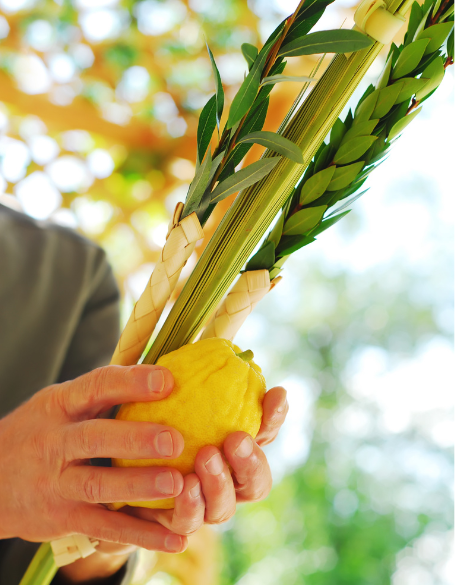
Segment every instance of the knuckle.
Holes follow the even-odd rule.
[[[93,424],[92,421],[86,421],[88,422],[81,423],[77,432],[77,442],[80,449],[83,454],[88,458],[92,455],[93,451],[93,437],[92,428]],[[104,440],[103,433],[98,432],[96,436],[96,441],[98,449],[101,451],[103,446]]]
[[[224,510],[220,511],[216,514],[210,516],[206,521],[209,524],[220,524],[228,522],[234,515],[236,510],[235,504]]]
[[[100,475],[94,471],[90,471],[84,479],[81,485],[81,493],[83,498],[86,502],[93,503],[98,503],[103,501],[102,494],[103,490],[102,487],[102,483]]]
[[[88,406],[95,406],[104,393],[106,385],[106,381],[108,374],[108,367],[102,367],[94,370],[80,379],[83,385],[83,392]]]

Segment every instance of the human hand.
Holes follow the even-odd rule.
[[[177,535],[158,523],[150,523],[122,512],[112,513],[100,504],[107,502],[150,500],[182,495],[182,499],[190,499],[189,491],[197,482],[184,480],[180,472],[171,468],[104,468],[89,465],[89,460],[96,457],[141,458],[176,458],[183,451],[183,437],[175,429],[151,423],[97,419],[100,413],[117,404],[129,401],[146,401],[163,399],[173,390],[172,374],[162,367],[141,365],[128,367],[110,366],[96,370],[72,381],[49,387],[37,393],[28,401],[0,421],[0,466],[2,470],[2,481],[0,485],[0,538],[18,537],[32,541],[48,541],[76,533],[111,542],[170,552],[180,552],[188,546],[186,537]]]
[[[273,484],[269,465],[261,447],[270,443],[275,439],[284,421],[289,408],[286,398],[286,390],[281,387],[275,387],[268,391],[264,397],[262,425],[254,441],[246,432],[235,432],[228,436],[223,444],[224,458],[221,451],[213,446],[206,446],[199,451],[195,463],[195,473],[185,476],[185,485],[196,487],[199,478],[203,494],[196,499],[187,498],[183,492],[175,501],[175,508],[171,510],[164,510],[140,508],[128,508],[128,513],[138,518],[159,522],[175,533],[188,535],[196,531],[203,523],[216,524],[226,522],[235,514],[236,503],[258,501],[264,499],[268,494]],[[231,474],[228,463],[232,470]]]

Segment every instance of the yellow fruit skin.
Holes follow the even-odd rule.
[[[194,471],[194,463],[197,452],[205,445],[213,445],[221,449],[224,441],[230,433],[237,431],[248,432],[254,439],[259,431],[262,417],[262,403],[266,388],[265,381],[260,369],[253,361],[245,362],[235,354],[242,351],[230,341],[217,338],[210,338],[183,347],[160,358],[157,364],[170,370],[173,375],[175,384],[172,393],[161,401],[123,404],[115,418],[122,420],[149,421],[159,424],[171,426],[181,432],[186,444],[182,453],[177,459],[147,459],[135,460],[113,459],[113,465],[119,467],[167,466],[177,468],[184,476]],[[167,509],[174,508],[174,498],[147,502],[128,502],[130,506]],[[118,509],[126,504],[120,503],[111,504],[111,509]]]

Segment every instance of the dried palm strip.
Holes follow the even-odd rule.
[[[118,365],[131,365],[138,362],[154,330],[164,308],[177,283],[180,274],[188,259],[194,250],[197,241],[203,238],[204,234],[195,212],[180,221],[183,203],[178,203],[169,226],[166,242],[162,250],[160,258],[153,271],[146,288],[137,302],[121,336],[111,360],[111,364]]]
[[[271,282],[268,270],[245,271],[239,278],[231,289],[210,321],[202,334],[201,339],[213,337],[222,338],[232,341],[243,324],[256,305],[282,278],[278,277]]]
[[[221,222],[178,298],[150,350],[144,359],[144,363],[155,363],[160,356],[191,342],[206,323],[239,272],[295,186],[354,91],[383,47],[382,43],[376,42],[370,48],[348,55],[336,55],[308,97],[288,121],[285,128],[279,129],[284,136],[300,146],[305,161],[302,166],[283,157],[269,175],[254,185],[241,192]],[[394,14],[404,4],[399,0],[386,1],[389,11]],[[272,152],[266,151],[264,157],[274,156]]]

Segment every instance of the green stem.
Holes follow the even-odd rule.
[[[50,543],[44,543],[40,545],[31,562],[19,585],[50,585],[58,569],[55,563]]]
[[[245,351],[240,353],[236,353],[236,356],[240,358],[244,361],[247,362],[251,361],[254,357],[254,353],[250,350],[245,350]]]

